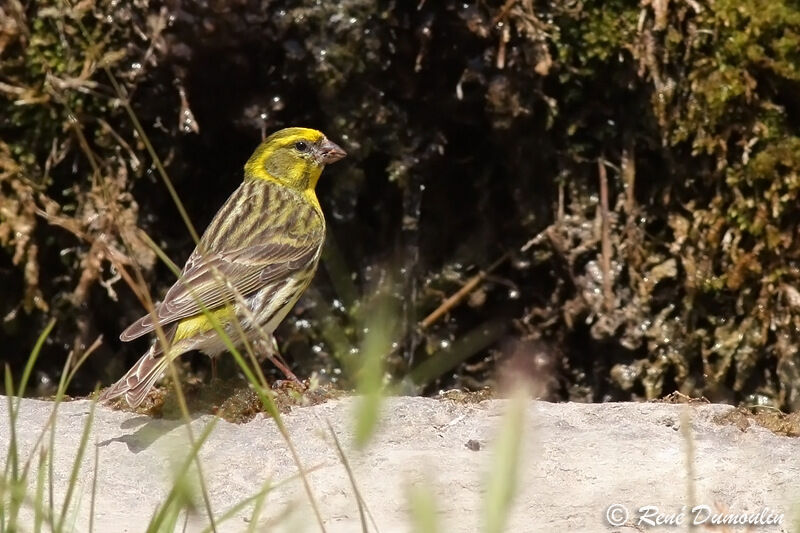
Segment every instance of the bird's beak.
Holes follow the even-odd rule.
[[[318,152],[318,162],[323,165],[333,163],[343,158],[348,154],[338,145],[325,138],[319,147]]]

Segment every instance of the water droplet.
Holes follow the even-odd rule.
[[[181,114],[182,119],[181,122],[181,130],[185,133],[198,133],[199,128],[195,120],[193,115],[190,110],[186,107]]]
[[[525,270],[529,269],[531,265],[531,261],[527,259],[519,258],[515,258],[512,263],[513,268],[520,270]]]

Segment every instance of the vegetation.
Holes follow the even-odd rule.
[[[209,3],[14,1],[0,8],[0,271],[9,282],[0,287],[4,359],[19,373],[36,338],[52,317],[56,324],[36,365],[30,394],[50,394],[65,359],[96,350],[72,382],[70,392],[82,395],[119,376],[147,345],[122,346],[116,335],[143,310],[146,287],[156,300],[175,278],[148,240],[180,264],[194,245],[174,199],[179,197],[195,228],[202,228],[240,179],[242,164],[263,134],[291,124],[318,127],[342,144],[351,156],[320,183],[319,192],[332,236],[314,290],[277,334],[282,350],[300,376],[313,373],[346,388],[355,385],[363,328],[369,307],[363,296],[389,271],[397,317],[385,370],[413,392],[455,387],[478,389],[510,373],[536,376],[546,398],[587,400],[656,398],[675,390],[694,396],[795,410],[800,400],[796,350],[800,312],[797,234],[800,142],[797,136],[800,10],[794,3],[761,0],[619,1],[374,2],[366,0]],[[467,284],[464,298],[426,322],[426,317]],[[172,181],[162,181],[158,159]]]
[[[176,385],[148,407],[154,413],[186,419],[201,408],[241,422],[263,410],[275,418],[299,470],[305,472],[279,414],[289,404],[322,400],[342,387],[362,393],[355,421],[359,444],[368,442],[377,425],[383,392],[426,393],[445,388],[473,390],[527,376],[540,397],[591,401],[661,397],[669,392],[795,411],[800,405],[797,346],[800,314],[797,232],[800,147],[798,116],[800,6],[764,0],[664,1],[489,0],[485,2],[270,1],[164,3],[146,0],[12,0],[0,6],[0,276],[0,334],[6,366],[1,391],[8,395],[9,443],[0,489],[0,531],[16,531],[24,513],[33,513],[33,530],[72,531],[79,470],[90,453],[90,414],[62,502],[47,495],[56,433],[50,423],[29,455],[20,454],[15,434],[21,395],[52,396],[54,413],[67,394],[84,395],[118,378],[147,346],[119,344],[116,336],[175,280],[174,262],[182,263],[216,209],[240,181],[243,162],[264,134],[292,124],[317,127],[342,144],[351,156],[318,187],[330,228],[323,268],[309,293],[278,332],[281,350],[299,376],[312,376],[312,391],[275,393],[271,385],[279,373],[264,376],[253,352],[231,351],[244,387],[225,382],[216,395],[169,370]],[[514,493],[523,403],[516,398],[498,435],[482,513],[486,531],[502,531]],[[219,525],[235,510],[210,510],[197,454],[215,423],[188,437],[194,445],[176,466],[175,487],[150,518],[149,531],[172,530],[189,508],[204,507]],[[423,484],[409,489],[411,517],[419,531],[437,531],[437,503]],[[239,508],[251,505],[255,525],[267,495],[280,480],[266,480]],[[785,434],[798,434],[794,422],[779,416],[772,423]],[[344,451],[333,434],[341,461],[359,492]],[[208,361],[198,357],[185,366],[202,374]],[[746,414],[738,410],[729,423],[746,424]],[[313,488],[304,480],[307,497],[314,504]]]

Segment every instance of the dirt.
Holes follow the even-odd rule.
[[[217,379],[205,383],[195,378],[189,380],[181,386],[189,413],[218,415],[224,420],[234,423],[247,423],[259,414],[267,412],[258,396],[246,380],[241,378]],[[278,381],[271,388],[272,399],[280,412],[286,414],[294,407],[316,405],[326,401],[344,396],[347,392],[328,385],[320,385],[307,380],[302,382]],[[178,395],[174,387],[170,383],[153,389],[139,407],[131,408],[122,397],[110,403],[116,409],[143,414],[157,418],[178,419],[183,416]]]

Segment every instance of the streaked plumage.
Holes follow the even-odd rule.
[[[316,270],[325,236],[325,221],[315,193],[315,187],[324,166],[345,157],[344,151],[315,129],[288,128],[271,135],[256,150],[246,164],[244,181],[217,213],[184,266],[180,279],[169,290],[154,312],[139,319],[121,334],[121,340],[129,341],[154,331],[157,323],[162,327],[170,345],[166,358],[160,342],[156,341],[142,358],[116,383],[102,394],[101,401],[123,396],[132,407],[140,404],[171,360],[190,350],[199,350],[213,357],[227,349],[204,310],[213,314],[236,346],[243,342],[241,331],[248,340],[271,335],[309,284]]]

